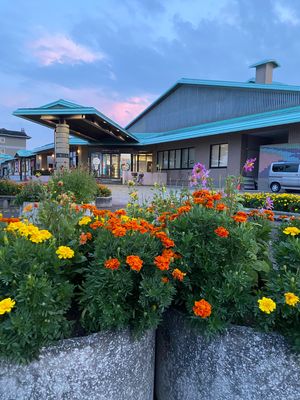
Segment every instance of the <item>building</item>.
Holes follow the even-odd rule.
[[[26,149],[26,141],[31,137],[26,134],[24,130],[18,131],[6,130],[8,129],[1,128],[0,131],[0,155],[5,154],[12,156],[14,156],[17,151],[21,149]]]
[[[35,150],[39,168],[58,168],[81,164],[88,165],[95,175],[107,180],[120,180],[123,171],[129,170],[135,173],[153,173],[157,171],[166,171],[168,183],[186,184],[194,162],[201,162],[210,168],[212,178],[221,184],[227,175],[238,174],[247,158],[257,158],[255,171],[250,174],[253,179],[258,180],[260,187],[264,189],[270,163],[274,161],[291,161],[300,160],[300,86],[286,85],[273,81],[273,70],[280,65],[274,60],[266,60],[252,65],[256,72],[256,76],[246,82],[234,82],[191,79],[182,79],[177,82],[124,128],[120,126],[92,107],[87,107],[61,100],[36,108],[26,108],[15,110],[14,115],[36,122],[54,129],[54,144]],[[73,136],[70,141],[69,134]]]

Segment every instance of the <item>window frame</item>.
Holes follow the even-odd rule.
[[[228,143],[224,142],[220,143],[218,143],[212,144],[210,146],[210,151],[209,164],[209,168],[212,169],[221,169],[228,168],[228,159],[229,147]],[[220,164],[221,146],[223,145],[227,145],[227,165],[225,166],[220,166],[219,164]],[[213,148],[214,146],[218,146],[218,161],[218,166],[212,166],[212,154]]]
[[[178,148],[171,148],[173,149],[163,150],[157,151],[156,162],[157,160],[158,169],[166,171],[167,170],[190,170],[194,167],[189,166],[190,162],[190,149],[194,149],[195,152],[195,147],[191,146],[190,147]],[[183,167],[183,160],[182,156],[183,150],[188,150],[188,152],[187,167]],[[170,154],[171,150],[175,152],[174,159],[174,168],[170,168]],[[179,150],[180,152],[180,167],[176,167],[176,161],[177,159],[176,154]],[[164,153],[166,153],[166,151],[168,155],[167,166],[168,167],[164,168]],[[160,153],[162,153],[163,154],[162,159],[162,165],[159,164]]]

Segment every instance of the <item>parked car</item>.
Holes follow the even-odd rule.
[[[279,192],[281,189],[286,190],[300,190],[300,162],[275,162],[271,164],[269,172],[269,186],[272,192]]]

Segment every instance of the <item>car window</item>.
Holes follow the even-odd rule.
[[[299,164],[295,163],[289,163],[285,164],[273,164],[272,171],[275,172],[298,172],[299,166]]]

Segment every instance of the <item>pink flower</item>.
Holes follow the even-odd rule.
[[[256,158],[254,158],[246,160],[245,165],[244,163],[243,169],[245,172],[249,172],[253,171],[255,162],[256,162]]]

